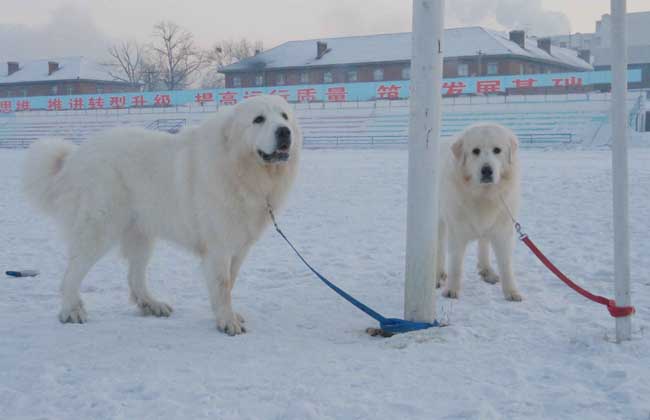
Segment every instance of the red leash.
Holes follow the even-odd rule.
[[[606,306],[611,316],[616,318],[629,316],[635,313],[635,308],[632,306],[627,306],[621,307],[617,306],[615,300],[606,298],[602,296],[595,295],[577,285],[559,270],[537,247],[527,235],[521,233],[521,228],[517,223],[516,226],[517,230],[520,234],[520,239],[537,257],[543,264],[561,280],[570,287],[577,292],[588,299]]]
[[[500,197],[503,204],[513,221],[516,230],[519,235],[519,238],[535,255],[546,267],[568,286],[578,293],[590,300],[606,306],[611,316],[616,318],[629,316],[635,313],[635,308],[632,306],[625,306],[621,307],[617,306],[615,300],[601,296],[592,294],[575,283],[565,275],[549,260],[526,234],[522,232],[522,227],[515,219],[502,197]]]

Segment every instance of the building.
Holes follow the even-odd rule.
[[[590,57],[590,61],[596,70],[610,70],[612,58],[611,39],[611,18],[610,14],[604,14],[596,24],[594,33],[561,35],[551,37],[553,45],[569,47],[580,51],[583,56]],[[641,82],[630,83],[630,88],[650,88],[650,12],[627,13],[628,69],[641,69]]]
[[[245,87],[364,82],[390,80],[406,80],[410,78],[411,32],[313,40],[291,41],[220,69],[226,75],[226,87],[231,88]],[[506,35],[481,27],[445,29],[445,53],[443,73],[444,78],[585,71],[594,70],[590,64],[578,56],[576,51],[551,45],[550,38],[535,39],[526,37],[524,31],[512,31]]]
[[[50,59],[23,61],[25,62],[11,61],[0,67],[0,98],[15,97],[69,95],[140,91],[140,86],[118,81],[109,75],[105,67],[83,57],[67,57]]]
[[[590,51],[592,50],[595,34],[593,33],[575,33],[573,34],[552,36],[551,38],[552,44],[560,47],[573,49],[579,51]]]
[[[628,13],[627,16],[628,69],[636,68],[641,69],[642,79],[640,83],[631,84],[630,88],[650,88],[650,12]],[[611,16],[608,14],[604,14],[600,21],[596,22],[596,28],[593,51],[594,59],[593,63],[595,68],[601,70],[606,70],[611,68],[612,59],[611,36]]]

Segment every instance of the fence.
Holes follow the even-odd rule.
[[[179,132],[183,128],[187,125],[187,119],[157,119],[148,124],[145,128],[152,130],[163,131],[174,134]]]
[[[328,148],[351,147],[395,146],[407,145],[407,137],[403,136],[308,136],[303,139],[304,148]]]

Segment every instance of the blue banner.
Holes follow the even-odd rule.
[[[189,105],[233,105],[249,97],[264,94],[280,95],[291,102],[331,102],[364,101],[380,99],[405,99],[409,97],[409,81],[395,81],[266,87],[147,92],[117,93],[86,95],[23,97],[17,98],[0,98],[0,113],[8,113],[35,110],[82,110],[167,107]],[[555,88],[571,88],[601,84],[609,84],[611,80],[611,71],[595,71],[587,72],[535,74],[504,76],[444,79],[441,87],[443,95],[482,94],[503,93],[508,89]],[[629,69],[628,74],[628,82],[641,82],[641,69]]]

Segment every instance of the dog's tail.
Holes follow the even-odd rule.
[[[32,144],[29,150],[24,164],[23,187],[28,200],[37,208],[47,213],[52,214],[56,212],[57,202],[60,197],[60,185],[63,180],[61,174],[68,158],[73,153],[77,146],[61,139],[51,138],[41,140]]]

